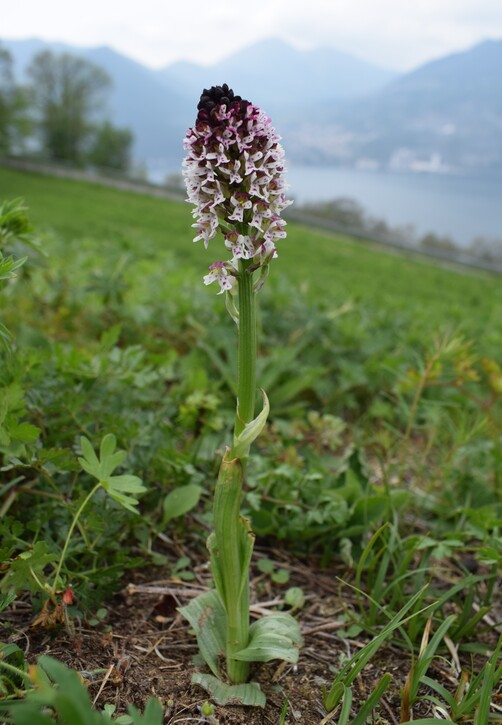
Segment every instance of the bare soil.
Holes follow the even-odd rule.
[[[196,579],[187,583],[169,576],[163,577],[161,568],[136,571],[115,598],[107,603],[108,616],[100,625],[92,627],[84,622],[73,621],[72,626],[49,630],[33,624],[34,618],[29,601],[18,601],[8,612],[4,622],[8,629],[1,638],[16,643],[25,650],[27,659],[33,662],[39,654],[49,654],[80,672],[97,707],[114,702],[118,712],[124,712],[128,702],[142,709],[151,695],[159,698],[165,708],[165,725],[188,723],[268,725],[320,725],[337,722],[336,713],[327,714],[322,703],[322,686],[329,688],[337,668],[368,641],[347,635],[347,622],[341,616],[349,610],[357,612],[351,590],[340,581],[351,578],[341,565],[322,570],[316,560],[300,561],[283,551],[257,551],[257,557],[266,555],[291,572],[288,585],[278,585],[255,569],[252,580],[253,616],[260,616],[282,605],[284,592],[290,586],[300,586],[306,596],[305,606],[297,612],[305,642],[297,665],[276,662],[257,666],[252,673],[252,680],[259,682],[267,697],[266,709],[215,705],[213,715],[202,715],[202,705],[211,698],[199,687],[191,684],[191,675],[199,665],[193,663],[197,653],[196,640],[177,609],[207,587],[210,581],[207,563],[203,561],[195,567]],[[354,714],[386,671],[392,675],[392,683],[373,716],[372,725],[393,725],[400,722],[400,690],[405,683],[411,662],[409,652],[385,645],[361,673],[354,686]],[[452,674],[444,661],[438,660],[428,673],[452,689]],[[432,716],[432,711],[427,707],[414,709],[414,718]],[[284,721],[280,717],[287,706]]]

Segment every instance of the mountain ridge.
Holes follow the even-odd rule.
[[[44,48],[76,53],[100,65],[113,77],[114,89],[109,100],[113,123],[131,128],[135,136],[135,158],[150,163],[154,160],[166,169],[178,167],[182,157],[182,139],[195,118],[197,100],[202,88],[226,82],[242,95],[265,109],[282,135],[288,157],[292,162],[342,165],[354,168],[442,173],[502,174],[502,75],[496,70],[502,66],[502,40],[485,40],[465,50],[434,59],[405,74],[398,74],[327,47],[302,52],[284,42],[269,38],[254,44],[208,67],[180,60],[160,69],[151,69],[107,46],[76,48],[63,43],[50,43],[33,38],[22,41],[0,40],[0,44],[12,53],[18,75],[22,80],[30,55]]]

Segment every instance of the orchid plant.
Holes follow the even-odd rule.
[[[301,640],[298,622],[288,613],[276,612],[250,624],[249,570],[254,540],[249,521],[239,514],[246,461],[251,445],[263,429],[269,412],[268,398],[262,389],[263,408],[255,418],[257,337],[256,328],[256,297],[267,277],[271,260],[277,257],[276,243],[287,235],[281,213],[290,203],[285,197],[284,152],[278,135],[262,109],[237,95],[225,84],[202,91],[197,118],[184,140],[185,154],[183,173],[189,200],[194,206],[193,213],[197,234],[194,241],[203,241],[206,248],[213,239],[219,239],[229,258],[213,262],[203,280],[206,285],[217,282],[226,299],[227,308],[238,329],[237,401],[233,442],[222,459],[214,496],[214,530],[208,540],[215,590],[202,594],[181,610],[195,631],[200,651],[212,674],[194,673],[193,681],[205,687],[219,703],[238,702],[264,706],[265,698],[258,685],[248,682],[250,663],[280,659],[296,663]],[[224,658],[226,663],[224,671],[220,663]]]

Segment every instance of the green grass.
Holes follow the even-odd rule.
[[[494,633],[482,617],[492,609],[497,569],[501,564],[502,370],[497,362],[502,342],[502,287],[499,279],[486,274],[445,268],[422,258],[409,258],[356,241],[292,224],[260,298],[261,319],[258,381],[269,394],[272,413],[249,462],[243,508],[260,540],[301,554],[320,553],[325,563],[343,560],[357,594],[343,600],[347,638],[377,637],[392,626],[392,643],[417,663],[407,682],[407,704],[422,696],[419,681],[467,721],[479,704],[481,724],[499,670],[495,670]],[[229,437],[235,413],[235,329],[216,290],[201,283],[208,264],[219,256],[217,240],[208,249],[193,244],[189,206],[87,183],[0,169],[0,198],[24,197],[47,257],[15,240],[15,233],[5,236],[4,269],[11,255],[29,257],[15,279],[4,279],[0,291],[1,319],[14,335],[0,351],[0,535],[5,572],[0,580],[0,609],[20,593],[37,608],[72,585],[81,609],[70,616],[90,616],[122,583],[125,570],[149,563],[168,566],[173,576],[192,575],[189,556],[203,556],[218,458]],[[441,641],[446,628],[474,679],[459,704],[439,681],[428,661],[448,654]],[[86,446],[82,436],[104,454],[113,440],[126,454],[126,472],[93,490],[92,472],[77,463]],[[131,482],[130,472],[144,481],[139,517],[118,503],[119,483]],[[347,722],[352,684],[334,653],[333,667],[340,670],[332,696],[341,697]],[[164,532],[186,550],[176,561],[163,545]],[[392,619],[413,605],[406,628],[393,629]],[[389,679],[384,677],[368,699],[375,705]],[[59,605],[39,610],[42,619],[61,615]],[[421,638],[430,616],[434,625],[429,642]],[[8,644],[15,665],[21,652]],[[368,651],[357,648],[361,668]]]
[[[280,259],[272,266],[272,276],[285,275],[299,288],[299,294],[331,306],[338,306],[350,300],[372,311],[380,309],[392,314],[406,313],[406,322],[420,334],[429,329],[456,329],[478,340],[489,353],[502,341],[502,287],[499,277],[469,270],[447,268],[421,257],[410,257],[337,235],[290,224],[287,239],[280,246]],[[117,244],[122,238],[136,241],[139,251],[143,242],[174,253],[182,266],[188,266],[204,275],[207,266],[218,257],[217,243],[213,242],[208,250],[191,242],[191,216],[189,205],[129,192],[119,191],[93,183],[75,181],[0,168],[0,198],[23,197],[30,209],[30,217],[38,228],[52,229],[66,238],[93,237],[105,244]]]

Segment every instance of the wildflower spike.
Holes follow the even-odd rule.
[[[203,90],[198,106],[198,113],[194,127],[189,129],[184,140],[184,147],[187,153],[183,163],[183,173],[189,202],[193,203],[196,234],[194,241],[202,240],[205,246],[221,232],[224,239],[224,245],[232,256],[226,261],[213,263],[204,279],[205,284],[220,283],[220,293],[230,290],[238,280],[238,260],[252,260],[253,270],[266,265],[277,256],[276,242],[286,236],[285,223],[280,214],[291,202],[286,199],[284,152],[277,134],[265,112],[257,106],[237,95],[227,84]]]

